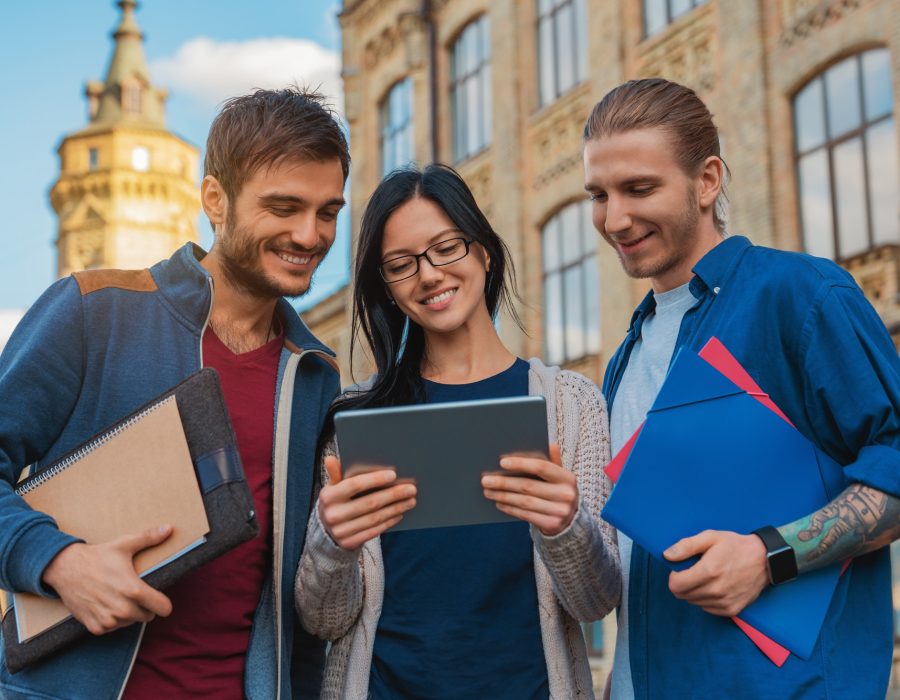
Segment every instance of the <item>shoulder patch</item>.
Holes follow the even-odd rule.
[[[146,292],[152,292],[158,289],[157,285],[148,269],[136,270],[101,269],[76,272],[73,275],[83,296],[105,288],[115,288],[129,291]]]

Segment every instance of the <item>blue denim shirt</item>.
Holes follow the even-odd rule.
[[[689,288],[697,301],[682,321],[676,345],[699,351],[711,336],[718,337],[803,434],[843,465],[846,483],[832,489],[831,498],[855,480],[900,498],[900,359],[885,327],[850,275],[831,261],[752,245],[748,239],[736,236],[724,240],[697,263]],[[668,589],[669,569],[635,544],[630,567],[629,608],[631,672],[636,698],[666,697],[795,698],[884,698],[887,688],[893,645],[889,548],[858,557],[841,578],[813,655],[807,662],[792,655],[781,669],[772,664],[729,619],[714,616],[675,598]],[[626,338],[610,361],[602,390],[611,406],[641,326],[655,306],[651,292],[635,311]]]

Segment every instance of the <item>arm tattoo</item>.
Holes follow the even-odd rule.
[[[854,483],[831,502],[814,513],[778,529],[796,552],[798,568],[801,572],[826,566],[835,562],[872,551],[888,544],[900,536],[900,499],[859,483]]]

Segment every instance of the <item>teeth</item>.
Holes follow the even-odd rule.
[[[275,253],[283,260],[290,263],[299,265],[308,263],[312,257],[310,255],[302,256],[293,255],[280,252]]]
[[[425,299],[423,303],[426,305],[430,305],[438,303],[447,299],[454,295],[456,291],[455,289],[444,292],[436,296]]]

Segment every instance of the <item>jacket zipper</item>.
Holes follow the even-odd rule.
[[[138,639],[133,652],[130,663],[116,699],[120,700],[123,696],[132,672],[140,647],[147,623],[142,623]],[[210,300],[208,312],[200,333],[199,351],[200,367],[203,368],[203,337],[211,316],[213,304],[213,281],[211,277],[208,280],[210,291]]]

